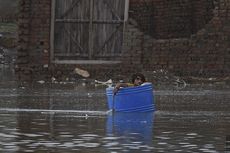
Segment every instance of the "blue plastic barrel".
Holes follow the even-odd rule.
[[[116,95],[113,94],[113,87],[106,88],[106,92],[108,105],[109,109],[113,109],[114,111],[121,112],[144,112],[153,111],[155,110],[153,92],[153,85],[150,83],[144,83],[143,85],[139,86],[122,88],[118,91]]]

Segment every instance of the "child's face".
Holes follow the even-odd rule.
[[[142,84],[143,82],[141,78],[142,77],[137,76],[135,80],[134,81],[134,86],[138,86]]]

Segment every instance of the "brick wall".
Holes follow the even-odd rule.
[[[127,29],[126,35],[131,35],[132,37],[125,39],[128,41],[124,43],[129,45],[125,51],[126,55],[126,65],[132,65],[133,57],[140,57],[140,59],[134,61],[141,61],[136,65],[141,65],[145,71],[149,71],[159,69],[165,69],[170,70],[178,75],[188,76],[189,75],[193,76],[208,77],[218,76],[221,77],[225,76],[229,76],[230,60],[230,43],[228,42],[230,39],[230,12],[228,11],[230,8],[230,1],[221,0],[214,5],[215,9],[213,9],[213,14],[209,14],[210,16],[205,17],[201,15],[201,17],[193,20],[197,20],[197,26],[198,31],[194,34],[188,33],[182,30],[181,33],[186,33],[180,38],[179,30],[175,35],[172,32],[171,34],[179,38],[163,39],[157,39],[150,35],[146,35],[144,30],[141,28],[142,22],[134,24],[132,21]],[[131,41],[133,42],[141,40],[142,43],[137,47],[142,47],[140,48],[136,48],[137,43],[127,44]],[[159,30],[155,31],[161,31],[162,38],[166,37],[164,31]],[[138,54],[136,50],[142,50],[141,56]],[[203,12],[196,12],[198,17]],[[210,21],[206,24],[203,24],[209,19],[210,17]],[[140,29],[142,31],[135,32],[133,31]],[[137,3],[142,1],[130,1]],[[166,28],[162,24],[162,29]],[[202,3],[197,1],[195,4]],[[198,6],[202,8],[206,6]],[[166,24],[166,26],[170,26],[170,24]],[[161,0],[160,4],[164,3]],[[162,22],[168,22],[167,20]],[[188,35],[186,38],[184,36]],[[202,22],[198,22],[199,21],[204,21]],[[199,8],[196,9],[200,10]]]
[[[18,55],[16,69],[19,79],[23,80],[32,79],[36,79],[43,76],[49,79],[53,76],[61,78],[65,78],[69,75],[74,75],[72,72],[75,67],[79,67],[88,70],[92,77],[107,79],[106,77],[120,76],[128,76],[135,71],[152,71],[158,69],[165,69],[174,72],[178,75],[188,76],[188,75],[205,77],[220,76],[229,76],[230,58],[230,1],[222,0],[215,1],[207,0],[175,0],[171,1],[161,0],[130,0],[130,17],[125,30],[124,36],[122,63],[115,65],[59,65],[51,64],[49,60],[50,44],[51,0],[38,0],[34,1],[28,0],[20,0],[19,18],[18,21],[19,26]]]
[[[51,0],[37,0],[33,1],[29,0],[19,0],[19,8],[18,25],[19,29],[18,36],[18,55],[16,69],[19,79],[27,80],[35,77],[38,75],[44,74],[47,68],[47,64],[49,63],[49,56],[50,40],[49,42],[50,36],[50,24]]]

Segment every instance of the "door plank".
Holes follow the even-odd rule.
[[[93,19],[93,8],[94,0],[90,0],[90,15],[89,30],[89,59],[92,59],[93,53],[93,30],[92,32],[93,26],[93,21],[92,23]]]
[[[118,25],[115,30],[116,31],[113,31],[111,35],[109,37],[99,49],[100,50],[96,50],[99,51],[95,54],[104,54],[99,52],[103,50],[104,50],[105,47],[108,43],[108,41],[109,43],[118,31],[122,25]]]
[[[60,18],[62,19],[68,15],[74,8],[75,7],[78,5],[81,0],[78,0],[73,3],[75,4],[72,4],[70,8],[65,11],[61,16]]]
[[[120,17],[114,8],[112,7],[110,2],[106,0],[103,0],[104,3],[109,7],[112,14],[116,17],[118,21],[121,21],[121,18]]]

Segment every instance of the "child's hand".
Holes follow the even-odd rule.
[[[115,96],[118,91],[119,89],[119,86],[115,86],[113,92],[113,93]]]

